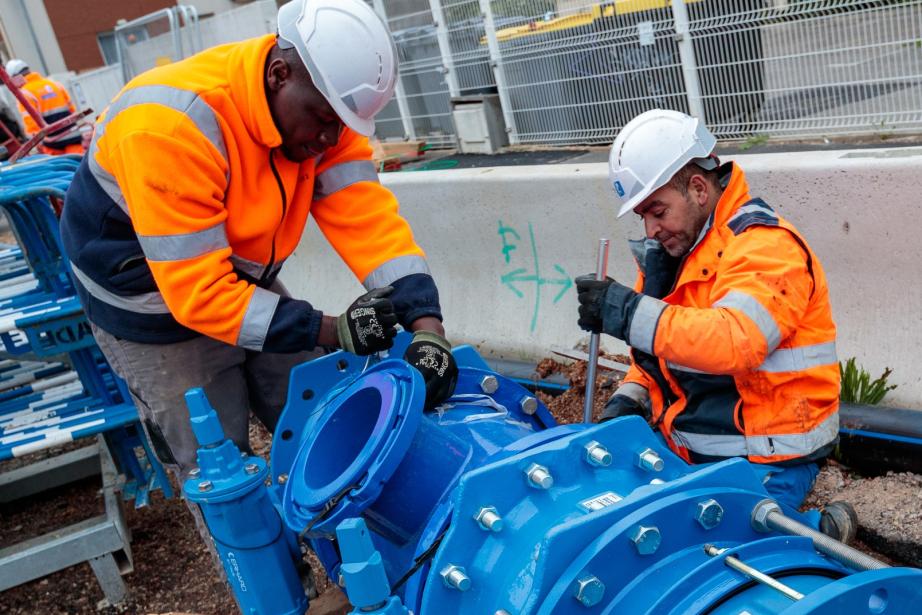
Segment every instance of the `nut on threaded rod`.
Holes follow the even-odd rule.
[[[449,564],[439,573],[447,587],[461,591],[467,591],[471,585],[471,581],[464,568],[453,564]]]
[[[503,528],[504,523],[496,508],[492,506],[481,507],[474,517],[480,527],[485,530],[495,532],[500,532]]]
[[[612,454],[602,445],[595,441],[591,441],[585,445],[586,454],[585,459],[590,465],[598,467],[608,467],[612,462]]]
[[[803,594],[768,575],[746,564],[736,557],[730,556],[724,557],[724,563],[729,567],[752,579],[757,582],[772,588],[794,601],[798,601],[804,598]],[[722,549],[710,544],[706,544],[703,549],[707,555],[714,557],[722,554],[728,549]]]
[[[553,486],[554,480],[547,467],[534,463],[526,469],[526,476],[530,485],[536,488],[546,490]]]
[[[660,472],[664,467],[664,463],[661,457],[649,447],[638,454],[637,463],[640,467],[649,471]]]
[[[874,558],[828,536],[785,515],[777,503],[768,498],[757,503],[753,510],[751,520],[752,527],[759,532],[768,532],[775,531],[785,534],[806,537],[811,539],[816,550],[855,570],[872,570],[888,568],[888,565]]]

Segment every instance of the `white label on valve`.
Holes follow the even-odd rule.
[[[623,499],[622,496],[610,491],[580,502],[580,506],[588,512],[594,512],[615,504]]]

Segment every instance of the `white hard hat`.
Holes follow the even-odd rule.
[[[29,71],[29,66],[22,60],[17,58],[13,58],[8,61],[5,66],[6,72],[11,76],[15,76],[25,71]]]
[[[716,139],[701,121],[678,111],[655,109],[643,113],[630,121],[619,133],[612,146],[609,159],[609,179],[620,205],[618,218],[635,208],[654,191],[667,184],[678,171],[691,161],[698,159],[704,169],[716,168],[716,160],[709,158],[716,144]]]
[[[393,95],[397,76],[397,59],[396,48],[387,28],[378,15],[361,0],[295,0],[282,6],[278,14],[279,47],[295,48],[306,67],[315,85],[344,123],[358,133],[369,136],[374,132],[374,117],[383,108]]]

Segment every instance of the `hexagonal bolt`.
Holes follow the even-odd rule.
[[[459,591],[467,591],[471,585],[471,581],[464,568],[453,564],[449,564],[439,572],[446,586]]]
[[[529,396],[524,396],[520,401],[519,405],[522,411],[527,415],[534,415],[537,410],[538,406],[538,402],[536,398]]]
[[[653,526],[639,526],[632,535],[631,539],[640,555],[649,555],[655,552],[659,547],[661,540],[661,534],[657,527]]]
[[[243,466],[246,473],[251,475],[255,474],[259,472],[259,466],[254,463],[250,463]]]
[[[704,529],[709,530],[715,527],[721,522],[724,511],[720,504],[714,499],[708,499],[697,504],[695,519]]]
[[[190,478],[196,478],[200,476],[200,469],[196,467],[189,471],[188,476]]]
[[[492,506],[487,506],[479,509],[474,518],[483,530],[495,532],[499,532],[503,529],[504,523],[496,508]]]
[[[241,459],[246,460],[249,456],[248,452],[244,451],[241,451],[240,454]]]
[[[654,478],[648,482],[650,483],[648,484],[655,485],[661,485],[666,483],[667,482],[662,479],[658,478]]]
[[[533,487],[546,490],[553,486],[554,480],[547,467],[541,465],[533,462],[525,471],[529,484]]]
[[[573,583],[572,594],[584,607],[591,607],[596,605],[604,598],[605,587],[601,580],[594,575],[588,574],[579,578]]]
[[[288,479],[288,475],[283,473],[279,475],[277,481],[279,485],[283,485],[286,483]]]
[[[637,463],[640,467],[649,471],[657,472],[662,471],[664,467],[664,463],[661,457],[656,452],[649,448],[648,448],[638,454]]]
[[[481,390],[486,394],[490,395],[496,392],[497,388],[498,390],[499,383],[496,377],[492,376],[486,376],[481,379],[480,386]]]
[[[608,467],[612,462],[612,454],[602,445],[595,441],[590,441],[585,447],[586,455],[585,460],[591,465],[598,467]]]
[[[198,488],[199,492],[205,492],[210,491],[213,487],[213,483],[209,480],[204,480],[199,483]]]

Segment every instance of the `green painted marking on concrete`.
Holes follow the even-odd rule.
[[[528,234],[531,251],[531,270],[525,267],[519,267],[501,275],[500,282],[507,287],[519,298],[525,298],[525,294],[521,288],[522,285],[534,284],[534,304],[530,326],[530,332],[535,330],[541,306],[541,290],[543,286],[559,286],[560,288],[552,300],[553,305],[557,303],[573,285],[572,279],[561,265],[554,263],[553,268],[561,277],[545,277],[541,275],[541,265],[534,233],[533,224],[528,222]],[[499,234],[503,241],[502,253],[507,264],[511,262],[513,252],[518,246],[513,243],[507,242],[507,235],[520,241],[521,237],[512,227],[506,226],[500,220],[499,225]]]

